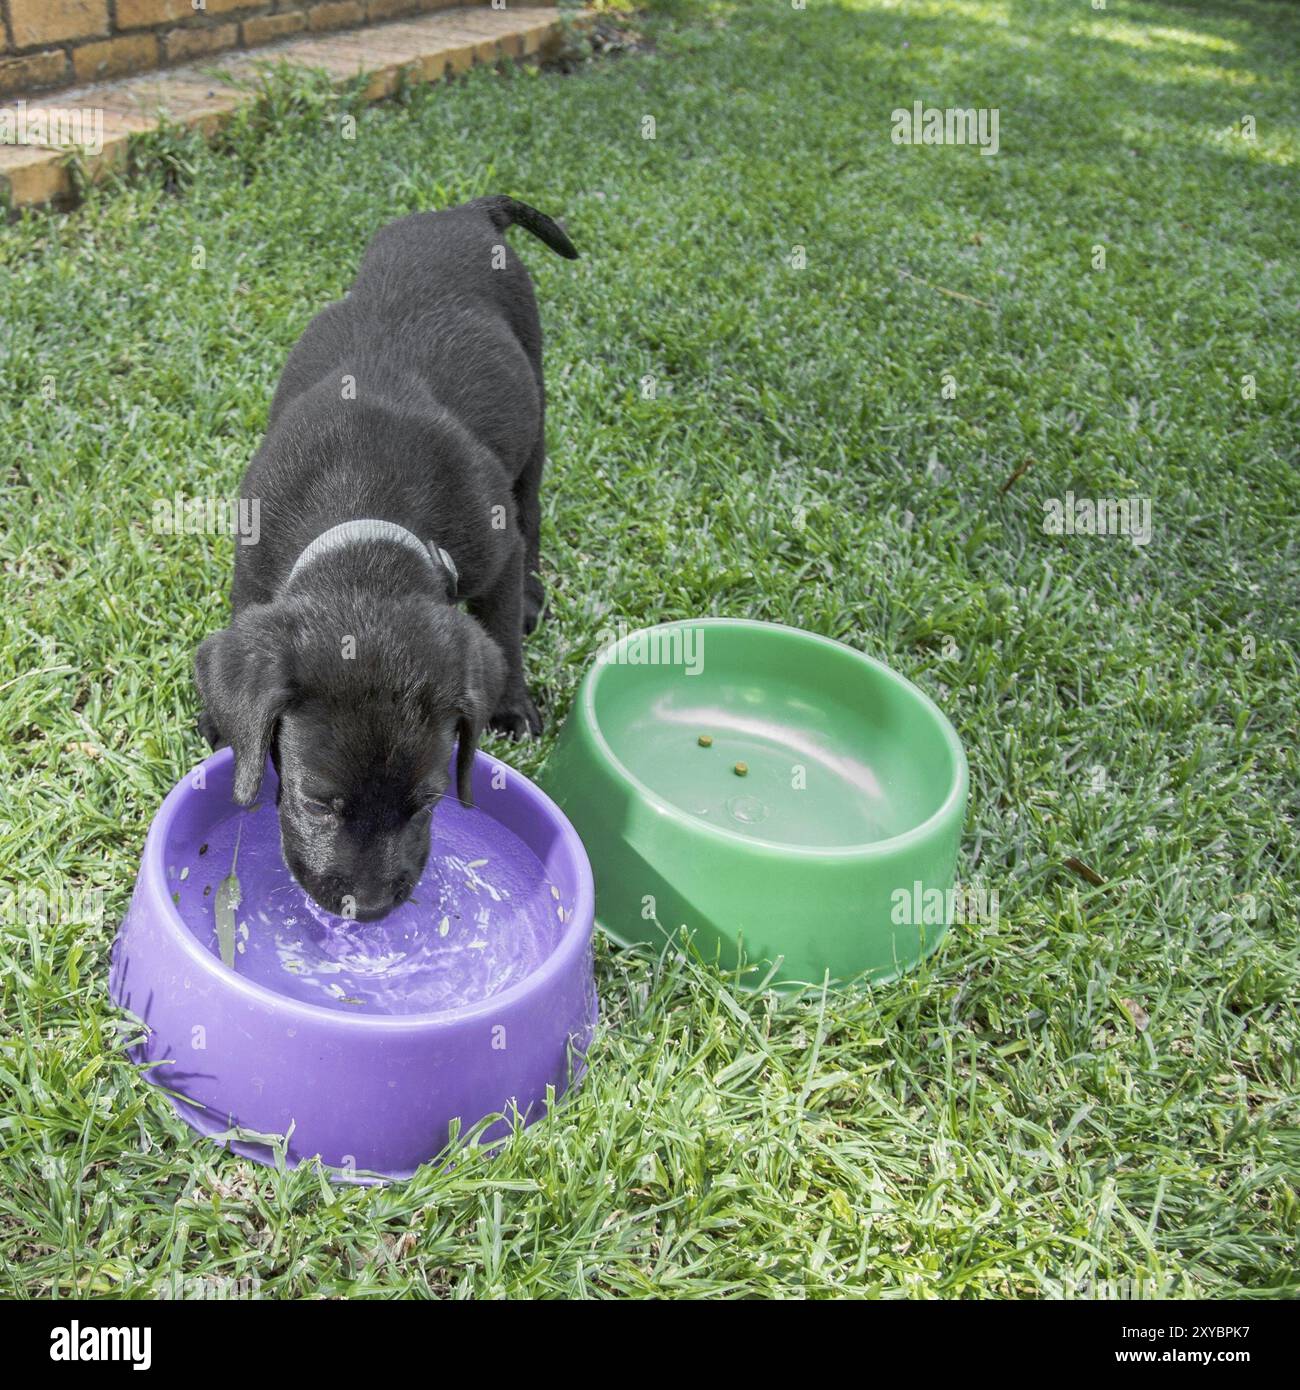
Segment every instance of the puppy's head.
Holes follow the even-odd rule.
[[[277,798],[284,860],[299,883],[326,911],[363,920],[379,919],[408,898],[428,859],[432,811],[448,787],[452,747],[456,745],[457,795],[469,805],[475,744],[505,682],[500,650],[475,621],[454,608],[415,597],[386,603],[361,598],[343,616],[307,596],[244,609],[229,628],[206,639],[196,655],[196,674],[207,722],[235,752],[235,801],[249,806],[258,794],[268,752],[280,777]]]

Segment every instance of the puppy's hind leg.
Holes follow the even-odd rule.
[[[538,440],[522,472],[513,486],[519,529],[524,541],[522,631],[525,636],[531,634],[537,626],[545,607],[545,590],[539,574],[540,562],[540,485],[545,463],[544,430],[539,430]]]

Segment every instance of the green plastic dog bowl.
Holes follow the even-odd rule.
[[[595,878],[597,923],[618,943],[658,942],[685,925],[704,954],[731,969],[744,956],[748,983],[818,984],[864,976],[880,982],[897,976],[938,947],[952,912],[955,865],[968,791],[967,759],[950,721],[921,690],[883,664],[831,639],[781,625],[741,620],[709,619],[673,623],[626,634],[602,651],[584,680],[541,782],[570,819],[587,847]],[[950,910],[936,914],[925,906],[941,900]]]

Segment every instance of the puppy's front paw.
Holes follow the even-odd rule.
[[[506,695],[490,719],[490,726],[494,731],[505,734],[513,740],[540,735],[543,727],[543,721],[533,701],[525,689],[515,693]]]
[[[545,589],[539,577],[535,574],[529,574],[525,582],[523,600],[523,631],[525,636],[530,635],[537,627],[545,608]]]
[[[198,730],[209,746],[214,751],[223,745],[225,741],[213,717],[205,710],[200,715],[198,721]]]

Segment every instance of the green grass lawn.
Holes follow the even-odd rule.
[[[29,213],[0,230],[3,540],[0,604],[0,884],[8,893],[0,935],[0,1291],[153,1295],[174,1278],[258,1279],[262,1295],[835,1294],[1013,1296],[1132,1291],[1212,1296],[1298,1290],[1297,991],[1297,343],[1300,339],[1300,21],[1286,3],[812,0],[804,12],[773,0],[646,19],[648,50],[559,73],[486,74],[359,113],[356,140],[340,139],[337,101],[285,88],[215,151],[174,137],[147,142],[131,182],[97,191],[72,215]],[[967,744],[973,785],[960,873],[1000,893],[999,921],[955,929],[922,972],[879,990],[757,996],[691,954],[597,950],[603,1017],[586,1086],[492,1160],[476,1154],[388,1189],[332,1188],[318,1172],[261,1169],[194,1139],[123,1055],[133,1031],[106,1001],[107,954],[158,801],[200,754],[191,653],[227,614],[231,540],[153,534],[155,499],[232,493],[261,433],[279,367],[313,311],[347,287],[367,236],[391,217],[500,190],[563,216],[584,258],[565,264],[516,233],[543,302],[551,410],[543,557],[551,611],[528,647],[529,676],[549,725],[540,744],[489,747],[531,774],[542,766],[583,671],[610,626],[717,613],[791,622],[883,658],[936,697]],[[890,114],[914,104],[998,109],[1001,151],[893,144]],[[1065,497],[1150,499],[1151,541],[1044,533],[1044,501]],[[71,910],[22,911],[33,891],[64,901],[101,889],[103,916]],[[1107,881],[1096,888],[1064,866],[1074,856]]]

